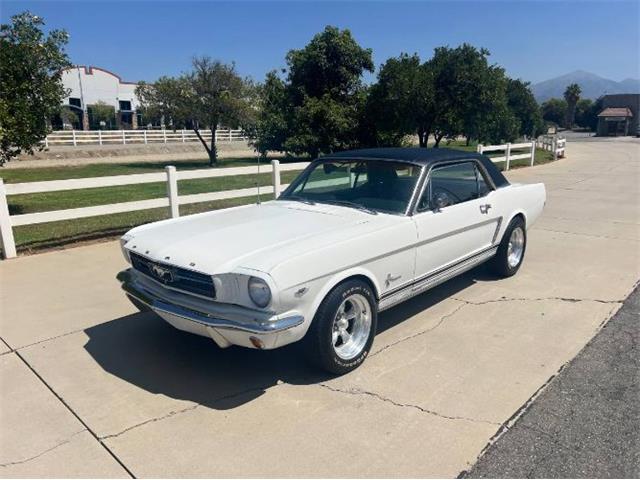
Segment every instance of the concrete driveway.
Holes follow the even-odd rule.
[[[635,142],[571,142],[567,148],[568,158],[548,165],[508,172],[511,182],[546,182],[549,198],[543,218],[530,230],[527,256],[518,276],[498,281],[479,268],[383,314],[372,354],[362,367],[343,378],[327,378],[309,370],[294,346],[269,352],[216,348],[211,341],[176,331],[152,315],[136,313],[120,292],[114,276],[124,265],[117,243],[111,242],[31,256],[1,263],[1,318],[0,476],[29,476],[175,476],[452,477],[471,467],[485,447],[511,424],[548,381],[573,358],[620,306],[640,278],[640,144]]]

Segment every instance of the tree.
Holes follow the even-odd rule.
[[[588,111],[586,111],[582,120],[583,124],[582,126],[588,128],[593,132],[597,132],[599,119],[598,114],[602,112],[603,108],[603,97],[599,97],[596,101],[592,102]]]
[[[577,102],[580,100],[581,89],[579,85],[574,83],[567,86],[564,93],[564,98],[567,104],[567,113],[565,125],[566,128],[572,128],[574,124],[575,120],[575,114]]]
[[[287,94],[287,88],[283,80],[274,71],[268,73],[264,84],[259,87],[259,105],[257,119],[255,127],[255,140],[253,143],[257,151],[265,156],[267,151],[274,150],[283,150],[283,146],[287,138],[287,134],[291,129],[291,123],[290,106]]]
[[[543,103],[541,107],[542,111],[543,121],[550,122],[556,125],[562,125],[567,115],[567,104],[565,100],[556,98],[551,98]]]
[[[515,120],[507,105],[506,89],[507,81],[503,68],[488,64],[489,51],[483,48],[479,49],[466,43],[456,48],[440,47],[435,49],[433,58],[428,62],[433,69],[434,83],[433,95],[436,107],[435,134],[436,148],[443,138],[454,138],[459,135],[465,135],[468,144],[471,140],[494,142],[511,139],[515,136]]]
[[[71,125],[73,129],[80,121],[79,117],[70,107],[66,106],[61,106],[58,113],[62,122],[63,129],[67,125]]]
[[[590,99],[581,99],[576,103],[575,118],[575,124],[580,127],[585,128],[589,128],[590,122],[590,113],[593,107],[594,102]]]
[[[373,71],[372,52],[359,46],[349,31],[327,26],[324,31],[316,35],[303,49],[290,51],[286,57],[287,66],[286,79],[282,80],[274,72],[269,75],[262,90],[261,111],[256,133],[256,146],[264,153],[264,147],[300,154],[305,152],[314,158],[321,152],[330,152],[351,147],[357,144],[361,111],[365,104],[365,89],[361,82],[364,71]]]
[[[375,117],[378,134],[385,137],[387,143],[396,144],[400,143],[405,135],[417,134],[420,147],[426,147],[428,138],[432,131],[435,119],[435,100],[433,92],[433,73],[430,64],[421,64],[420,59],[417,54],[410,56],[402,53],[399,57],[388,59],[379,71],[377,83],[372,86],[369,93],[367,114]]]
[[[529,86],[530,84],[517,79],[508,79],[507,84],[507,100],[509,108],[514,116],[517,124],[516,127],[519,134],[535,137],[543,132],[543,121],[541,111]]]
[[[187,75],[188,93],[187,102],[191,115],[189,120],[194,131],[207,151],[212,165],[217,161],[217,151],[215,139],[217,127],[222,123],[230,127],[236,127],[248,125],[252,122],[255,112],[253,103],[254,87],[250,80],[241,78],[235,70],[235,64],[225,64],[206,56],[193,58],[193,71]],[[212,135],[209,147],[199,131],[202,127],[209,129]]]
[[[63,99],[67,94],[61,82],[62,70],[70,65],[64,49],[68,39],[67,33],[62,30],[51,30],[47,35],[43,31],[44,21],[40,17],[25,12],[11,17],[11,24],[0,24],[0,166],[23,152],[32,153],[49,132],[48,119],[58,112]]]
[[[247,79],[243,79],[237,74],[234,64],[226,64],[206,56],[193,58],[191,71],[177,78],[162,77],[153,84],[139,83],[136,92],[145,111],[151,116],[161,116],[174,127],[192,128],[208,154],[211,166],[217,162],[217,151],[215,137],[218,126],[223,123],[230,127],[250,127],[255,115],[254,85]],[[210,144],[205,140],[201,132],[204,128],[210,130],[211,136]]]
[[[187,101],[189,97],[188,92],[190,87],[184,77],[175,78],[164,76],[158,79],[155,83],[149,84],[143,81],[138,83],[135,91],[143,109],[148,116],[163,119],[164,123],[172,126],[174,129],[178,127],[185,127],[186,119],[190,117],[190,107]]]
[[[115,121],[115,109],[113,106],[109,105],[103,101],[99,101],[94,104],[87,106],[89,117],[92,124],[101,127],[103,122],[105,126],[112,126]]]

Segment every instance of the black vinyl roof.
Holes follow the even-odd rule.
[[[372,159],[407,162],[424,165],[439,161],[454,160],[470,158],[477,158],[482,155],[473,152],[444,148],[407,148],[395,147],[393,148],[375,148],[351,150],[328,154],[321,157],[323,159],[335,158],[340,159],[353,158]]]
[[[492,178],[495,185],[500,186],[508,185],[508,182],[492,161],[487,157],[478,153],[446,148],[408,148],[395,147],[391,148],[375,148],[351,150],[328,154],[319,158],[319,160],[327,160],[334,159],[338,160],[357,159],[383,160],[384,161],[405,162],[428,167],[440,162],[470,159],[476,159],[480,161]]]

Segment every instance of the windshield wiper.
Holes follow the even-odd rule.
[[[300,196],[294,195],[290,195],[288,196],[278,198],[281,200],[289,200],[298,201],[305,204],[310,205],[314,205],[317,203],[311,200]]]
[[[322,203],[334,204],[347,207],[354,208],[372,215],[377,215],[378,213],[377,211],[373,210],[355,202],[344,200],[323,200]]]

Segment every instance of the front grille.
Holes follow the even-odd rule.
[[[212,278],[208,275],[159,262],[148,259],[134,252],[130,252],[130,256],[133,268],[147,276],[169,287],[191,293],[211,298],[215,298],[215,289]]]

